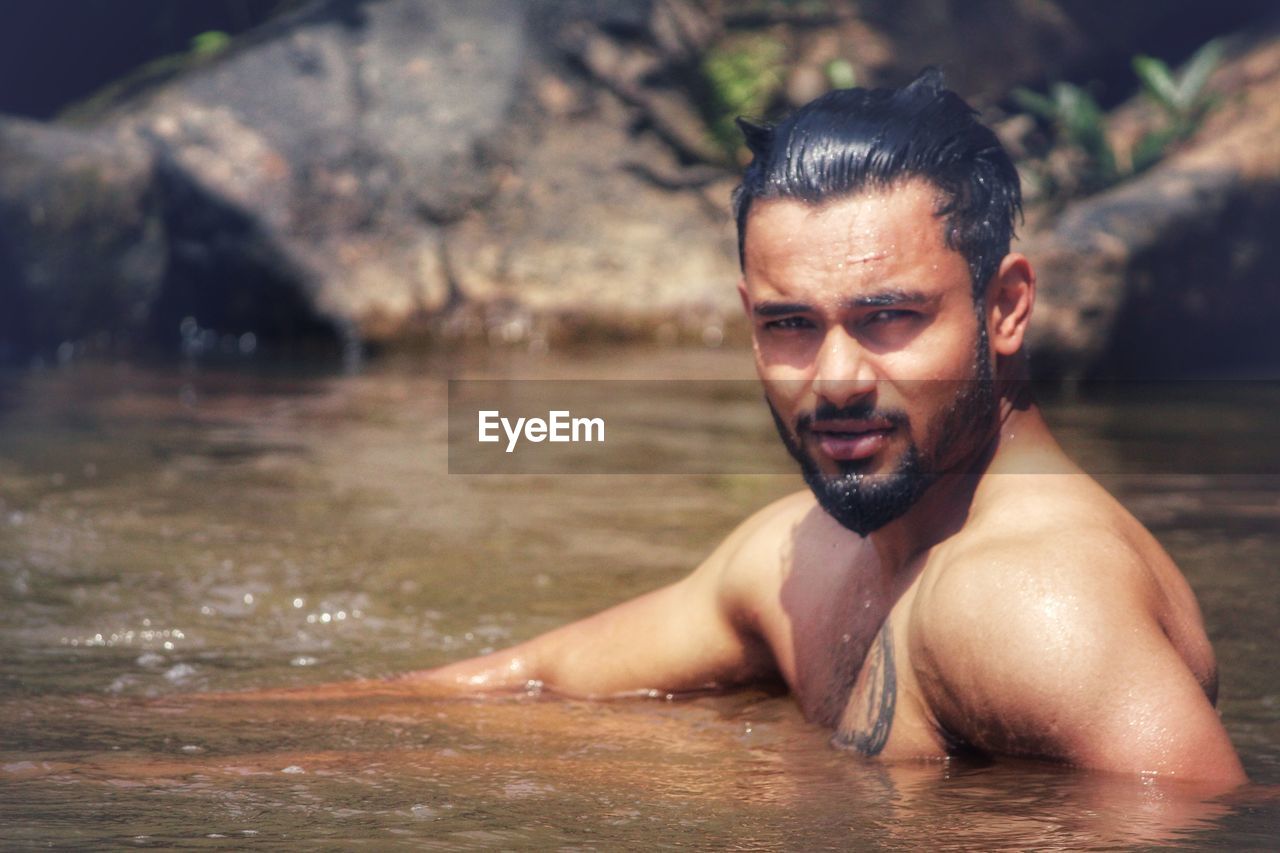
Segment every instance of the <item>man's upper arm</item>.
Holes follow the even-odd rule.
[[[1041,565],[1027,565],[1028,554],[1047,551],[1041,548],[998,547],[939,580],[919,614],[915,664],[941,724],[976,747],[994,753],[1058,760],[1084,767],[1234,783],[1244,781],[1243,770],[1217,714],[1200,684],[1157,622],[1152,597],[1159,594],[1144,568],[1128,555],[1063,549],[1072,559],[1047,558]]]
[[[752,586],[743,576],[755,575],[779,548],[760,547],[764,541],[778,536],[780,515],[788,511],[788,498],[764,508],[741,524],[693,573],[679,581],[543,635],[510,649],[410,676],[435,683],[479,690],[510,688],[534,680],[559,693],[581,696],[608,696],[647,690],[680,692],[768,677],[774,668],[768,647],[751,626],[742,592]]]

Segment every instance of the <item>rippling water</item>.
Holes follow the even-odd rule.
[[[866,764],[828,748],[826,734],[803,723],[788,698],[760,693],[588,704],[531,696],[476,701],[383,693],[299,702],[265,698],[209,700],[201,694],[380,676],[444,662],[523,639],[683,575],[747,513],[800,485],[792,475],[450,476],[446,470],[447,377],[714,377],[750,375],[743,353],[615,351],[530,359],[513,354],[381,363],[357,374],[86,364],[0,376],[0,833],[5,847],[86,844],[109,847],[215,843],[408,843],[429,848],[613,847],[1041,849],[1122,846],[1274,848],[1280,840],[1280,679],[1274,664],[1280,604],[1280,476],[1240,468],[1241,442],[1220,440],[1222,423],[1249,425],[1261,448],[1276,444],[1276,395],[1201,393],[1176,405],[1148,397],[1059,400],[1049,411],[1068,447],[1104,478],[1171,551],[1198,592],[1221,665],[1223,717],[1255,784],[1225,798],[1207,799],[1168,783],[1005,763]],[[1200,464],[1144,475],[1187,447]],[[778,452],[768,428],[754,432],[761,454]]]

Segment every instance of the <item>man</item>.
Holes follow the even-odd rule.
[[[845,90],[828,93],[771,128],[742,123],[753,159],[734,198],[743,275],[738,289],[752,326],[756,365],[783,441],[799,464],[810,490],[782,499],[745,521],[690,577],[505,651],[408,676],[414,680],[478,691],[522,687],[531,681],[572,696],[609,696],[650,690],[677,692],[782,678],[812,721],[834,729],[834,743],[882,759],[939,757],[961,751],[1049,760],[1087,767],[1229,783],[1244,781],[1243,770],[1214,709],[1217,671],[1195,598],[1174,564],[1144,527],[1063,455],[1025,389],[1024,339],[1035,295],[1034,270],[1009,244],[1021,200],[1016,170],[994,136],[932,70],[901,90]]]

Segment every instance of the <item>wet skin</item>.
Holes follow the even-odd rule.
[[[934,188],[917,181],[816,206],[786,199],[755,204],[748,222],[742,301],[752,325],[756,368],[783,429],[824,476],[856,470],[869,484],[894,475],[912,452],[936,478],[908,510],[864,537],[839,524],[806,491],[784,499],[748,518],[690,577],[506,651],[407,676],[410,681],[462,690],[510,689],[534,681],[568,695],[605,696],[650,690],[673,692],[782,679],[808,719],[834,729],[833,743],[881,759],[936,758],[960,751],[1043,759],[1104,770],[1147,773],[1232,786],[1245,777],[1215,710],[1216,666],[1193,593],[1164,550],[1132,516],[1060,451],[1035,405],[1009,393],[1005,380],[1016,380],[1036,286],[1029,262],[1017,253],[1005,256],[976,311],[965,258],[945,245]],[[964,390],[985,368],[1003,390],[984,413],[965,407]],[[857,416],[821,417],[831,408],[865,412]]]

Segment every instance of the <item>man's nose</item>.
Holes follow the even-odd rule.
[[[875,374],[865,351],[856,340],[844,328],[836,327],[829,330],[818,354],[812,386],[814,392],[836,407],[844,407],[859,400],[875,390]]]

